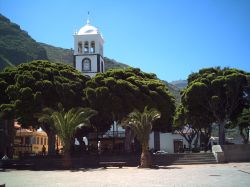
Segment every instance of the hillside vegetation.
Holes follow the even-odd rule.
[[[173,81],[169,83],[175,86],[179,89],[181,90],[187,87],[188,82],[186,81],[188,80],[176,80],[178,81]]]
[[[13,66],[25,62],[38,59],[47,59],[47,55],[45,49],[41,46],[33,39],[29,36],[27,32],[21,29],[19,25],[13,23],[7,18],[0,14],[0,69],[2,69],[7,66]]]
[[[66,49],[59,47],[57,47],[50,45],[42,43],[39,43],[46,51],[48,59],[51,61],[56,62],[67,63],[72,64],[73,60],[73,51],[70,49]]]

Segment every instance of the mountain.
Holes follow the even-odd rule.
[[[123,63],[117,61],[113,59],[109,59],[108,57],[104,57],[105,65],[105,71],[109,70],[110,69],[118,69],[123,68],[121,69],[125,68],[129,67],[129,66]]]
[[[19,25],[13,23],[7,18],[0,14],[0,69],[2,69],[7,66],[13,66],[25,62],[38,59],[47,59],[47,55],[45,49],[41,46],[33,39],[29,36],[27,32],[21,29]]]
[[[181,91],[178,87],[172,84],[167,82],[167,81],[162,80],[168,88],[170,92],[171,93],[172,93],[176,100],[177,105],[179,105],[181,101],[180,91]]]
[[[54,62],[58,62],[63,63],[72,64],[73,60],[73,53],[72,49],[66,49],[59,47],[57,47],[50,45],[42,43],[39,43],[46,51],[48,59]]]
[[[169,83],[180,89],[181,90],[187,87],[188,82],[186,81],[188,80],[176,80],[178,81],[173,81]]]
[[[27,32],[21,29],[19,25],[13,23],[7,18],[0,14],[0,70],[7,66],[15,66],[25,62],[38,59],[45,60],[50,60],[55,62],[59,62],[63,63],[72,64],[73,60],[72,51],[71,49],[66,49],[42,43],[37,42],[29,36]],[[130,67],[125,64],[109,58],[108,57],[104,57],[105,64],[105,68],[106,72],[109,69],[125,68]],[[170,91],[174,96],[179,104],[180,100],[180,88],[179,86],[184,84],[175,84],[175,81],[171,84],[165,81],[163,81],[168,87]]]

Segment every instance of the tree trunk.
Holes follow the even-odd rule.
[[[190,152],[192,149],[192,142],[188,141],[189,149]]]
[[[249,129],[245,129],[245,135],[244,132],[244,128],[240,128],[240,134],[243,140],[244,145],[245,144],[248,144],[249,138]]]
[[[148,149],[148,141],[147,143],[143,143],[142,146],[141,162],[141,163],[140,167],[143,168],[148,168],[152,167],[152,161],[151,154]]]
[[[198,143],[200,138],[200,133],[198,132],[196,132],[196,137],[194,143],[194,147],[197,148],[198,147]]]
[[[208,145],[210,137],[211,139],[211,134],[212,128],[210,125],[208,128],[204,128],[204,134],[202,130],[200,130],[201,135],[203,143],[204,143],[204,151],[207,151],[208,149]]]
[[[225,143],[225,130],[226,120],[222,120],[224,121],[219,121],[219,145],[224,145]]]
[[[73,152],[73,146],[75,139],[73,138],[71,139],[67,140],[69,141],[63,140],[65,141],[64,144],[63,151],[64,149],[63,158],[63,166],[65,169],[69,169],[72,168],[72,164],[71,155]]]
[[[183,138],[184,136],[184,138],[188,143],[188,148],[190,152],[192,149],[193,136],[187,135],[189,134],[181,133],[180,134]]]
[[[14,139],[15,135],[14,124],[14,120],[4,119],[3,118],[0,122],[0,142],[0,156],[2,159],[2,156],[7,155],[9,159],[10,158],[13,158],[14,146]]]
[[[8,133],[9,139],[8,137],[9,142],[8,147],[8,151],[7,153],[8,157],[12,159],[13,158],[14,150],[14,143],[15,133],[14,124],[14,120],[7,120],[8,128]]]
[[[62,158],[63,160],[63,167],[64,169],[68,169],[72,168],[72,164],[70,152],[68,151],[66,151],[63,156]]]
[[[48,136],[48,155],[54,155],[56,153],[55,150],[56,137],[54,133],[52,132],[46,132]]]

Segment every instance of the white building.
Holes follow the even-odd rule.
[[[179,134],[177,133],[160,133],[152,132],[150,135],[149,145],[149,149],[154,149],[164,151],[168,153],[175,153],[179,152],[180,148],[184,148],[184,147],[188,148],[189,146],[189,145],[185,138]],[[193,144],[196,137],[193,140],[192,145],[192,149],[194,146],[194,144]],[[198,146],[200,143],[198,139],[198,141]]]
[[[91,77],[95,76],[96,74],[100,72],[104,72],[104,68],[103,49],[104,40],[101,34],[98,29],[90,24],[89,19],[88,19],[86,25],[82,27],[79,31],[74,34],[74,60],[73,64],[76,69]]]

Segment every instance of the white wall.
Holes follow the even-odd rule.
[[[154,133],[152,133],[150,134],[149,145],[149,150],[152,149],[154,149]]]
[[[103,57],[103,51],[100,50],[103,45],[104,42],[103,41],[100,35],[99,34],[95,34],[91,35],[87,34],[89,35],[74,35],[74,55],[77,55],[78,53],[78,43],[81,42],[82,42],[82,52],[84,49],[84,42],[87,41],[89,42],[89,50],[90,48],[90,44],[93,40],[95,43],[95,54],[97,53],[102,55]],[[80,53],[83,54],[85,53]]]
[[[187,148],[189,147],[188,143],[185,139],[185,138],[178,134],[166,133],[160,133],[160,150],[163,150],[169,153],[174,153],[174,140],[182,140],[183,142],[183,147],[185,144]],[[150,135],[149,146],[150,149],[154,149],[154,135],[153,131]],[[199,146],[199,142],[198,140],[198,144]],[[195,138],[194,139],[195,141]],[[194,141],[193,142],[194,144]]]
[[[88,74],[88,72],[84,72],[85,75],[87,75],[91,77],[95,76],[95,75],[97,71],[97,56],[95,55],[88,55],[86,56],[76,56],[76,69],[81,72],[82,72],[82,60],[85,58],[89,58],[91,61],[91,70]],[[95,72],[94,74],[90,72]]]

